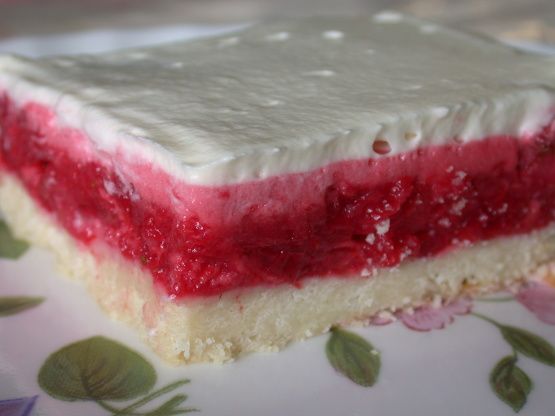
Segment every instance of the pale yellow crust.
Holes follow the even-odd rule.
[[[101,247],[96,247],[99,255],[93,256],[89,250],[82,248],[29,197],[17,180],[6,174],[0,175],[0,208],[16,235],[54,252],[62,274],[83,281],[97,301],[109,315],[136,328],[151,347],[166,360],[175,363],[208,361],[225,362],[246,353],[257,351],[277,351],[291,342],[324,333],[335,323],[362,323],[380,311],[419,305],[436,297],[449,298],[469,289],[480,291],[506,286],[518,281],[555,257],[555,226],[524,236],[500,239],[470,247],[462,248],[434,259],[413,261],[391,270],[384,270],[371,277],[333,278],[307,280],[300,289],[288,285],[239,290],[216,297],[175,302],[168,299],[153,287],[149,274],[136,265]]]

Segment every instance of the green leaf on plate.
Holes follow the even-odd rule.
[[[541,337],[522,329],[510,326],[501,326],[500,329],[505,340],[517,351],[537,361],[551,366],[555,366],[555,349],[551,344]]]
[[[526,403],[528,395],[533,388],[533,384],[527,374],[516,365],[517,359],[515,356],[507,356],[500,360],[493,369],[490,375],[490,384],[497,397],[510,406],[515,412],[519,412]]]
[[[38,305],[44,301],[44,298],[40,297],[11,296],[9,297],[0,297],[0,317],[3,317],[16,314],[18,313],[34,307]]]
[[[17,259],[23,255],[27,251],[29,247],[28,243],[21,240],[16,239],[12,234],[9,228],[5,222],[0,219],[0,258]]]
[[[351,332],[336,327],[331,330],[331,335],[326,346],[326,351],[327,357],[331,365],[338,371],[356,383],[362,386],[369,387],[375,384],[379,374],[381,363],[380,356],[377,350],[369,343],[361,337]]]
[[[104,400],[128,400],[144,394],[151,390],[156,381],[156,372],[152,365],[136,352],[119,343],[101,336],[96,336],[69,345],[50,355],[41,368],[38,377],[38,381],[41,388],[52,397],[66,401],[89,400],[97,401]]]

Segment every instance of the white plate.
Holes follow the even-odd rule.
[[[127,328],[106,318],[80,285],[62,278],[56,272],[50,255],[38,249],[32,249],[19,260],[0,260],[0,296],[39,296],[45,299],[40,305],[20,313],[0,318],[0,400],[39,396],[26,410],[8,412],[7,404],[14,406],[20,402],[0,402],[0,415],[83,415],[98,416],[114,414],[92,401],[63,401],[50,396],[37,382],[38,373],[49,355],[69,344],[98,335],[114,340],[139,353],[155,367],[158,378],[155,389],[177,380],[190,379],[190,383],[164,395],[139,410],[144,413],[178,394],[186,394],[189,398],[181,405],[195,407],[204,415],[316,415],[320,416],[363,415],[395,416],[402,415],[474,415],[505,416],[513,413],[510,407],[495,396],[489,384],[490,372],[500,359],[512,352],[496,326],[472,315],[457,316],[454,323],[441,330],[418,332],[410,330],[399,322],[385,326],[354,329],[380,352],[381,368],[377,381],[373,387],[361,387],[335,371],[326,358],[325,348],[329,335],[322,336],[291,346],[281,353],[252,355],[227,365],[194,365],[176,368],[165,365]],[[103,31],[42,38],[13,39],[0,43],[0,52],[15,52],[31,56],[83,52],[94,52],[222,32],[233,28],[185,26],[138,31]],[[550,415],[555,407],[554,385],[555,369],[519,354],[518,364],[535,384],[520,415],[538,416]],[[504,302],[475,302],[474,310],[502,323],[525,328],[555,345],[555,328],[540,321],[515,300]],[[555,53],[555,48],[534,45],[536,49]],[[127,402],[107,401],[121,409]]]

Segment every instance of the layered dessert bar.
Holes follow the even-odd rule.
[[[286,20],[259,24],[225,36],[97,55],[29,59],[13,56],[0,57],[0,208],[18,236],[53,250],[64,272],[81,280],[109,314],[136,327],[160,355],[172,361],[226,361],[246,352],[282,349],[287,343],[327,331],[331,325],[366,321],[379,312],[514,285],[555,257],[555,60],[525,53],[486,38],[469,35],[394,13],[382,13],[371,17]]]

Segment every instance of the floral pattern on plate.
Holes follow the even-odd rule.
[[[190,379],[180,379],[155,389],[157,382],[157,368],[140,354],[118,341],[102,336],[93,336],[69,344],[50,354],[37,371],[37,382],[44,393],[57,400],[68,402],[93,402],[108,415],[119,416],[168,416],[189,413],[199,409],[181,406],[189,398],[181,389]],[[460,298],[444,304],[439,303],[389,314],[382,314],[372,319],[371,324],[383,326],[398,321],[411,331],[426,332],[445,328],[465,315],[480,319],[495,328],[511,349],[513,353],[501,357],[489,373],[489,384],[494,394],[516,412],[523,410],[534,387],[533,379],[520,364],[520,358],[524,356],[544,365],[555,367],[555,348],[545,339],[525,329],[503,324],[484,314],[473,311],[476,302],[506,303],[516,300],[545,324],[555,325],[555,287],[550,279],[543,282],[532,281],[521,287],[519,292],[512,296],[498,296],[475,300],[468,298]],[[371,387],[378,383],[382,366],[381,352],[362,336],[340,327],[333,327],[325,347],[325,353],[328,361],[337,372],[360,386]],[[42,296],[0,296],[0,319],[5,319],[34,309],[46,301]],[[13,237],[6,225],[0,219],[0,257],[8,261],[15,261],[23,256],[28,248],[27,244]],[[38,395],[21,398],[8,398],[0,400],[0,416],[27,416],[32,414]]]
[[[493,325],[512,349],[512,353],[500,359],[491,372],[489,378],[490,386],[497,397],[511,407],[515,412],[519,412],[524,406],[533,387],[533,381],[524,370],[517,365],[520,356],[523,355],[548,366],[555,367],[555,348],[543,338],[525,329],[502,324],[487,316],[473,311],[473,299],[464,297],[439,305],[428,305],[415,309],[403,310],[389,316],[378,316],[373,324],[384,325],[392,323],[397,319],[409,329],[416,331],[428,331],[442,329],[454,322],[455,317],[469,314]],[[376,382],[380,365],[378,352],[366,341],[357,335],[342,329],[333,329],[327,345],[327,355],[332,366],[356,383],[363,386],[371,386]],[[481,300],[487,302],[503,302],[515,299],[536,315],[539,320],[555,326],[555,288],[548,283],[532,281],[522,286],[514,298],[496,296]]]

